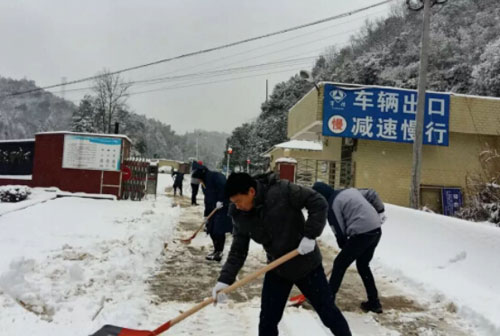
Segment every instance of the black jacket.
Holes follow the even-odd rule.
[[[224,206],[215,213],[210,219],[207,224],[207,233],[218,235],[223,235],[228,232],[232,232],[232,224],[231,220],[228,216],[228,209],[229,201],[227,197],[225,197],[224,191],[226,180],[225,176],[219,172],[210,171],[207,169],[202,179],[205,185],[202,189],[204,193],[204,201],[205,207],[204,212],[204,216],[208,216],[216,207],[217,202],[222,202]]]
[[[257,180],[257,192],[254,201],[254,208],[248,212],[237,210],[234,204],[230,205],[229,214],[233,220],[233,242],[226,262],[220,274],[219,281],[228,284],[233,283],[247,256],[250,239],[263,245],[269,262],[270,262],[297,248],[303,236],[313,239],[317,238],[321,233],[326,223],[327,205],[325,200],[320,194],[309,188],[299,186],[284,180],[279,180],[272,174]],[[273,270],[279,275],[292,281],[298,280],[320,265],[322,258],[318,247],[316,246],[314,251],[306,255],[300,255]],[[306,222],[302,213],[304,206],[309,214]]]

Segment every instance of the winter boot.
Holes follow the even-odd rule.
[[[215,261],[221,261],[222,257],[222,251],[215,251],[206,256],[206,260]]]
[[[222,260],[223,252],[221,251],[217,251],[216,253],[215,251],[214,258],[213,260],[219,262]]]
[[[373,301],[368,301],[362,302],[360,306],[363,311],[366,312],[370,311],[379,314],[383,312],[382,307],[379,300],[378,299]]]
[[[214,260],[214,257],[216,253],[216,251],[214,251],[210,253],[206,256],[206,258],[204,259],[209,260]]]

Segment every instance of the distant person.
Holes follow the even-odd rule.
[[[385,220],[384,205],[376,192],[371,189],[358,189],[352,188],[335,190],[330,186],[321,182],[317,182],[313,185],[313,189],[320,193],[328,202],[328,221],[336,237],[338,245],[341,250],[334,261],[332,274],[330,278],[330,285],[335,299],[346,271],[349,266],[356,260],[357,269],[366,290],[368,300],[361,303],[361,309],[366,312],[371,311],[377,313],[383,313],[374,278],[369,265],[381,237],[381,225]]]
[[[327,204],[321,195],[309,188],[293,184],[286,180],[279,180],[275,174],[267,174],[254,178],[245,173],[234,173],[229,176],[226,186],[226,194],[232,202],[229,213],[233,220],[233,240],[227,260],[222,269],[212,294],[216,301],[224,300],[224,294],[216,293],[232,284],[244,263],[248,254],[250,239],[263,246],[269,263],[297,248],[299,255],[265,274],[263,283],[259,327],[259,336],[278,336],[278,325],[281,319],[292,287],[296,285],[311,303],[325,326],[336,336],[350,336],[351,334],[347,321],[335,304],[322,265],[322,257],[315,240],[321,233],[326,223]],[[306,221],[302,212],[305,207],[309,215]],[[303,329],[301,333],[308,334]]]
[[[173,189],[174,191],[174,196],[176,196],[176,191],[178,187],[180,195],[181,196],[183,196],[183,182],[184,174],[178,171],[173,171],[172,176],[174,179]]]
[[[213,261],[221,261],[225,244],[226,234],[232,232],[232,225],[231,220],[227,214],[229,202],[228,198],[224,194],[224,190],[226,182],[226,178],[222,173],[211,171],[206,166],[201,166],[192,172],[192,177],[200,180],[202,185],[202,189],[204,193],[204,205],[205,203],[204,216],[207,217],[214,209],[218,209],[216,213],[208,220],[206,227],[207,232],[211,237],[213,245],[213,251],[206,256],[206,260]]]
[[[199,185],[201,181],[197,178],[191,177],[191,191],[192,189],[191,198],[191,205],[198,205],[196,199],[199,189]],[[192,171],[202,167],[204,163],[200,160],[198,161],[193,161],[192,164]]]
[[[195,205],[196,206],[198,205],[196,200],[199,188],[199,185],[201,181],[199,179],[192,177],[191,178],[191,191],[192,189],[191,196],[191,205]]]

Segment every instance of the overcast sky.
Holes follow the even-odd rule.
[[[315,21],[381,2],[381,0],[175,0],[15,0],[0,0],[0,76],[16,79],[27,78],[42,86],[60,83],[64,77],[69,81],[94,75],[105,68],[113,71],[217,46]],[[269,79],[269,94],[275,84],[287,79],[302,69],[310,70],[316,57],[329,46],[341,47],[347,43],[350,36],[360,29],[366,20],[387,15],[390,5],[384,5],[338,20],[227,49],[123,73],[124,80],[130,81],[195,74],[199,75],[164,79],[160,82],[136,84],[130,88],[129,107],[134,112],[158,119],[170,125],[178,133],[200,129],[228,132],[245,122],[255,119],[260,114],[260,105],[265,100],[266,80]],[[76,103],[88,92],[89,82],[65,87],[64,97]],[[258,65],[272,63],[221,73],[220,70]]]

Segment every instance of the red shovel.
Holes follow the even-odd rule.
[[[189,244],[196,236],[201,230],[208,221],[212,216],[219,208],[215,208],[209,215],[201,224],[199,228],[194,232],[192,236],[186,239],[182,239],[180,240],[182,243]]]
[[[292,306],[297,307],[301,305],[302,303],[306,301],[306,297],[302,294],[301,294],[294,296],[289,299],[290,302],[292,302],[294,303],[290,305]],[[329,270],[330,271],[326,274],[327,278],[332,272],[333,268]]]
[[[212,297],[210,297],[176,317],[168,321],[153,331],[129,329],[110,325],[106,325],[90,336],[155,336],[167,330],[171,327],[215,301]],[[271,262],[271,263],[227,287],[219,292],[226,294],[240,287],[289,260],[295,257],[299,254],[296,249]]]

